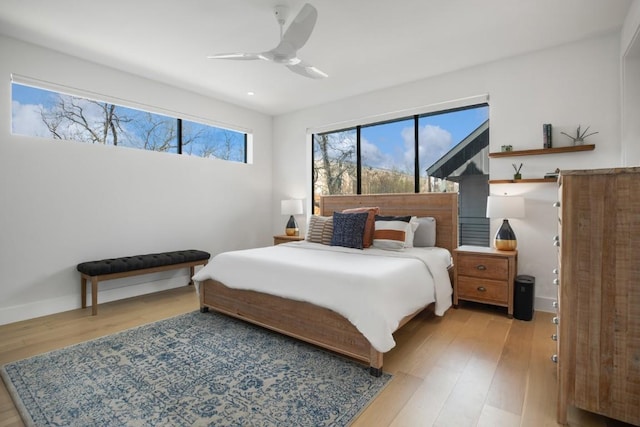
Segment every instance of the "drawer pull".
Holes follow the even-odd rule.
[[[553,334],[552,333],[551,338],[553,341],[557,341],[558,336],[556,335],[558,334]]]
[[[555,268],[552,270],[553,274],[557,274],[555,275],[559,274],[559,270],[556,268]]]
[[[560,284],[558,283],[560,283],[558,278],[554,279],[553,280],[553,284],[557,286]]]
[[[559,241],[559,235],[556,235],[553,237],[553,241]]]
[[[481,264],[476,266],[477,270],[479,270],[483,271],[487,269],[488,268],[484,265]]]
[[[559,319],[557,316],[552,318],[552,323],[558,325],[559,323]]]
[[[558,356],[555,354],[551,356],[551,361],[555,363],[558,363]]]
[[[554,246],[558,247],[560,246],[560,242],[558,241],[554,241],[553,244]]]
[[[553,207],[560,207],[561,205],[562,204],[558,201],[553,203]]]
[[[486,288],[482,286],[478,286],[480,287],[477,287],[477,290],[481,292],[486,292]]]
[[[556,308],[557,310],[558,306],[559,306],[557,301],[553,301],[552,304],[553,308]]]

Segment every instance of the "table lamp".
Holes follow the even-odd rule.
[[[299,229],[296,221],[293,215],[298,215],[303,213],[303,205],[302,200],[298,199],[292,199],[288,200],[281,200],[281,215],[291,215],[286,225],[285,231],[287,236],[299,236]]]
[[[496,234],[494,240],[495,249],[507,251],[514,251],[517,247],[517,242],[515,234],[508,221],[508,218],[517,218],[524,217],[524,198],[520,196],[487,196],[487,205],[486,218],[502,218],[503,222]]]

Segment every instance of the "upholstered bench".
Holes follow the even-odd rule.
[[[77,269],[81,274],[81,288],[82,308],[86,308],[86,294],[87,280],[91,280],[92,304],[92,315],[97,315],[97,305],[98,283],[102,281],[132,276],[190,267],[190,278],[194,275],[194,266],[207,264],[210,257],[209,253],[197,250],[185,250],[108,259],[96,261],[84,262],[77,265]],[[189,286],[194,282],[190,279]]]

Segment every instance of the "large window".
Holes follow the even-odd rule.
[[[314,213],[318,212],[320,196],[332,194],[368,194],[422,192],[460,192],[460,244],[489,245],[489,224],[484,212],[488,190],[488,154],[489,136],[488,105],[483,104],[463,108],[407,117],[391,121],[364,124],[347,129],[313,135],[313,191]]]
[[[146,150],[215,158],[238,162],[246,162],[246,154],[247,134],[186,120],[91,99],[73,96],[17,83],[12,83],[12,133],[21,135],[45,137],[61,140],[71,140],[99,144],[121,146]]]

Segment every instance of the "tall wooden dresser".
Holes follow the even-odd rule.
[[[555,244],[559,247],[558,286],[558,317],[554,319],[558,326],[558,353],[555,357],[558,363],[558,423],[567,423],[567,405],[573,406],[636,425],[640,425],[640,167],[612,169],[562,171],[559,178],[559,209],[558,234]]]

